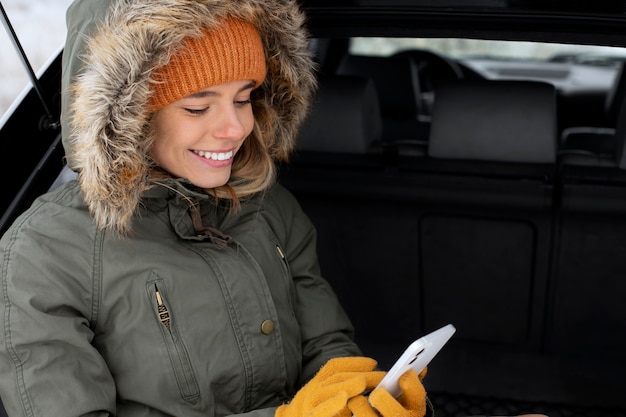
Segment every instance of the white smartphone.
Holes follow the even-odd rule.
[[[400,376],[410,369],[414,369],[418,374],[425,368],[456,331],[455,327],[451,324],[447,325],[420,338],[411,343],[377,386],[385,389],[392,395],[397,398],[402,392],[398,384],[398,380]]]

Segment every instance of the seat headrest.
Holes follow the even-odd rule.
[[[352,55],[348,54],[343,57],[337,70],[337,74],[354,75],[372,79],[376,87],[381,105],[381,113],[384,118],[397,119],[416,118],[420,111],[419,96],[419,81],[417,76],[418,72],[415,62],[408,56],[391,57],[360,55]]]
[[[428,150],[429,156],[440,158],[531,163],[556,163],[558,142],[557,129],[556,91],[553,85],[544,82],[526,81],[479,81],[461,80],[451,82],[441,86],[436,92]]]
[[[375,86],[371,80],[354,76],[319,76],[319,89],[313,104],[311,112],[301,129],[296,148],[300,151],[311,151],[341,153],[366,154],[374,142],[380,140],[382,135],[382,120]]]

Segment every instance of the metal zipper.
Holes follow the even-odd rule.
[[[164,326],[171,332],[171,328],[170,315],[168,310],[163,301],[157,285],[155,283],[155,293],[157,304],[159,319]]]

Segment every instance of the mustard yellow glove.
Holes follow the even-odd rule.
[[[363,395],[359,395],[348,400],[348,407],[354,417],[381,417],[377,412],[372,406],[369,402],[367,397]]]
[[[362,357],[346,357],[330,359],[311,380],[298,391],[290,403],[282,405],[276,409],[275,417],[351,417],[351,412],[346,405],[349,399],[374,388],[384,376],[385,372],[374,371],[378,362],[370,358]]]
[[[396,400],[389,392],[382,388],[374,389],[369,396],[369,400],[363,394],[350,399],[348,403],[348,407],[355,417],[423,417],[426,413],[426,392],[421,380],[426,376],[427,369],[424,369],[418,376],[414,370],[409,370],[400,377],[399,381],[399,385],[402,390],[402,394]]]

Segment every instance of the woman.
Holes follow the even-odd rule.
[[[111,0],[77,0],[68,11],[68,38],[64,54],[64,144],[69,165],[79,178],[38,199],[1,239],[0,312],[3,324],[0,340],[0,395],[10,416],[166,416],[223,416],[242,413],[276,417],[373,415],[421,417],[425,411],[425,391],[415,372],[405,375],[402,383],[407,399],[397,401],[382,389],[372,392],[371,406],[364,395],[382,379],[374,360],[362,357],[353,340],[353,328],[328,284],[321,278],[315,252],[315,230],[292,196],[275,182],[275,161],[287,160],[316,86],[302,13],[294,2],[283,0]]]

